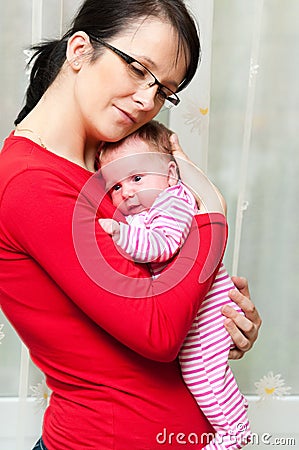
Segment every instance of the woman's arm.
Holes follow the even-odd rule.
[[[262,322],[259,314],[250,298],[247,279],[239,277],[232,278],[237,290],[231,292],[230,297],[244,311],[244,316],[228,305],[222,309],[223,314],[228,318],[225,321],[225,326],[237,348],[229,352],[229,359],[239,359],[252,347],[258,336],[259,329]],[[201,204],[208,205],[211,210],[222,211],[226,214],[226,204],[224,199],[218,190],[207,178],[203,173],[188,157],[183,151],[180,146],[177,136],[174,133],[171,138],[173,154],[178,163],[183,181],[187,180],[192,190],[200,200]],[[204,185],[205,189],[202,194],[202,180],[204,180]]]
[[[103,231],[98,223],[97,206],[96,200],[101,197],[100,186],[93,176],[94,186],[86,187],[80,194],[73,180],[65,174],[63,176],[34,168],[16,175],[7,185],[1,201],[1,223],[7,246],[15,254],[19,254],[41,268],[45,275],[44,282],[57,285],[66,297],[66,301],[72,301],[95,323],[124,344],[145,357],[161,361],[170,361],[175,359],[200,305],[210,287],[222,256],[226,238],[226,226],[224,218],[221,214],[204,214],[197,216],[187,240],[177,259],[158,279],[153,280],[143,267],[123,258],[118,252],[110,237]],[[5,302],[8,308],[13,308],[12,302]],[[102,215],[105,210],[104,206],[99,208]]]

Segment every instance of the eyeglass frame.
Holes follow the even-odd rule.
[[[164,88],[171,92],[175,98],[165,97],[165,101],[169,101],[172,105],[176,106],[180,103],[180,99],[175,92],[174,92],[166,86],[162,84],[150,70],[146,66],[136,59],[117,48],[108,43],[104,40],[92,34],[88,34],[90,38],[100,43],[104,46],[112,51],[122,59],[129,65],[135,62],[141,65],[154,79],[154,83],[152,83],[148,86],[151,87],[157,85],[159,89],[163,92],[162,88]]]

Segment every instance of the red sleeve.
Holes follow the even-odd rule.
[[[112,240],[98,225],[95,215],[97,208],[94,203],[95,192],[93,188],[99,189],[97,185],[83,191],[79,196],[76,186],[49,172],[40,170],[27,170],[10,181],[2,198],[1,207],[2,222],[5,228],[7,240],[16,250],[32,257],[69,298],[97,324],[121,342],[145,357],[160,361],[170,361],[175,358],[195,316],[197,311],[213,280],[215,272],[222,257],[226,239],[226,228],[224,216],[217,214],[203,214],[196,217],[189,236],[184,246],[170,268],[154,281],[148,276],[143,265],[139,265],[122,257],[118,252]]]

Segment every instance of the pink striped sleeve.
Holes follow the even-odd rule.
[[[120,223],[120,236],[116,243],[119,246],[137,262],[147,263],[158,262],[158,263],[165,262],[172,258],[183,244],[189,233],[195,211],[195,201],[191,193],[189,194],[184,186],[180,184],[167,189],[160,194],[149,211],[140,215],[129,224]]]
[[[221,307],[229,303],[236,309],[240,311],[237,307],[229,298],[227,294],[230,289],[235,289],[233,284],[223,265],[221,265],[212,287],[206,296],[181,349],[179,357],[184,380],[202,410],[216,431],[214,439],[206,446],[204,450],[221,449],[228,449],[233,450],[242,448],[247,443],[250,436],[249,424],[246,412],[247,404],[238,387],[228,363],[228,353],[233,344],[223,325],[224,318],[221,312]]]

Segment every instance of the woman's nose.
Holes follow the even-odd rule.
[[[156,106],[156,104],[155,99],[158,87],[157,85],[153,85],[145,88],[144,87],[140,87],[135,93],[133,96],[134,101],[138,103],[140,108],[144,111],[149,111],[153,110]]]

